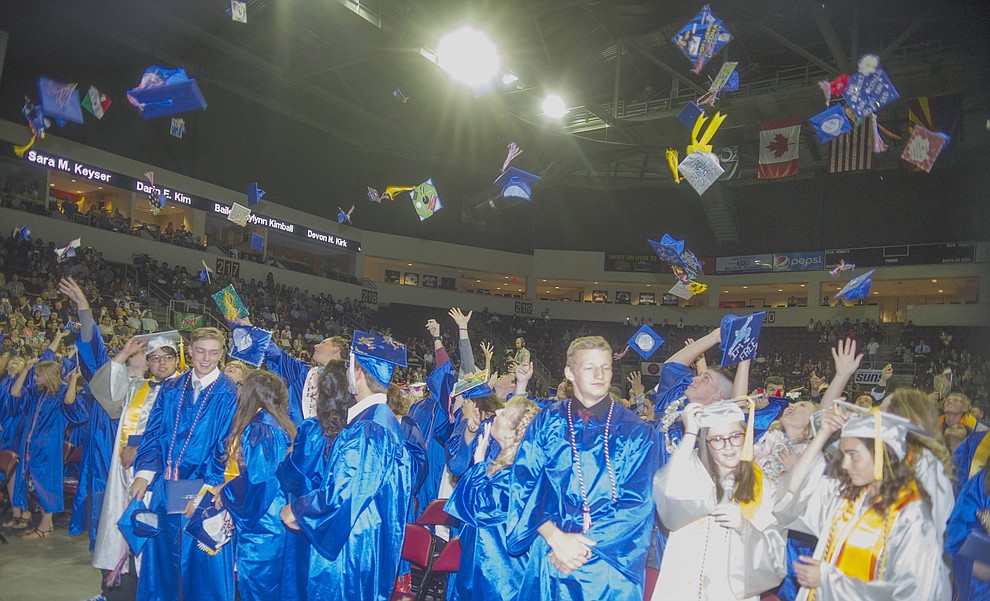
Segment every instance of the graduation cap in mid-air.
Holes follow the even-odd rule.
[[[263,252],[264,246],[264,237],[257,233],[252,232],[250,241],[250,245],[251,249],[257,252]]]
[[[67,261],[71,258],[76,256],[76,249],[80,247],[81,243],[81,238],[74,239],[65,246],[54,250],[56,257],[57,263],[62,263]]]
[[[855,276],[843,287],[835,294],[834,298],[844,297],[845,299],[851,301],[868,299],[872,286],[872,281],[871,277],[876,269],[872,269],[867,272],[859,276]]]
[[[183,68],[173,69],[151,66],[143,74],[140,84],[127,92],[128,99],[141,113],[145,120],[192,110],[205,109],[207,104],[194,79],[188,77]]]
[[[501,188],[503,198],[513,198],[530,201],[532,197],[532,186],[541,179],[541,177],[518,168],[509,166],[495,181],[494,184]]]
[[[265,193],[265,191],[260,188],[258,182],[252,182],[247,189],[247,199],[249,207],[255,205],[261,200]]]
[[[828,142],[852,130],[852,125],[848,119],[842,106],[837,104],[810,118],[810,121],[817,135],[819,142],[823,144]]]
[[[648,361],[651,356],[665,343],[665,340],[648,325],[643,324],[633,335],[627,343],[629,347],[638,353],[644,361]]]
[[[79,94],[76,83],[62,83],[45,77],[41,77],[38,84],[39,88],[40,103],[45,116],[58,120],[75,122],[75,123],[83,124],[83,113]]]

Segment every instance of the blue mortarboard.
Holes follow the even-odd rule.
[[[690,131],[693,129],[699,117],[703,116],[706,114],[704,110],[698,106],[695,102],[692,101],[687,104],[677,116],[677,120],[686,128]]]
[[[818,137],[819,142],[823,144],[851,131],[852,125],[849,121],[842,106],[837,104],[810,118],[810,120]]]
[[[31,102],[29,98],[25,96],[25,103],[22,108],[22,113],[28,122],[31,129],[37,135],[42,135],[50,125],[50,121],[46,119],[41,106],[35,105]]]
[[[372,188],[367,186],[367,196],[370,202],[377,203],[381,203],[381,197],[377,189]]]
[[[399,88],[396,88],[392,93],[393,97],[401,103],[404,104],[408,103],[409,98],[403,94]]]
[[[729,92],[733,92],[738,91],[740,83],[740,79],[738,70],[735,70],[730,76],[726,84],[723,88],[723,90]]]
[[[255,205],[261,200],[265,193],[265,191],[259,188],[258,182],[252,182],[247,189],[247,199],[249,207]]]
[[[185,122],[183,118],[171,117],[170,131],[170,135],[177,138],[181,139],[184,135],[186,131]]]
[[[344,210],[338,206],[338,212],[337,219],[339,224],[347,223],[348,224],[352,224],[350,216],[347,212],[343,211]]]
[[[271,332],[257,327],[237,326],[232,331],[232,344],[229,354],[232,358],[242,361],[258,368],[263,361],[272,336]]]
[[[842,95],[857,119],[861,119],[899,98],[899,94],[886,74],[879,61],[879,57],[874,54],[867,54],[860,58],[858,64],[858,73],[851,75],[846,88]]]
[[[81,124],[83,123],[83,115],[79,93],[75,83],[68,84],[55,81],[45,77],[41,77],[38,82],[39,87],[40,103],[45,116],[64,121],[70,121]]]
[[[483,370],[468,375],[456,381],[452,390],[451,396],[464,395],[464,398],[473,398],[492,394],[487,384],[488,380],[488,372]],[[489,391],[486,393],[478,389],[483,387]]]
[[[665,233],[660,242],[647,240],[659,258],[672,266],[676,266],[681,267],[688,275],[692,280],[702,273],[702,266],[700,261],[694,253],[686,248],[683,240],[677,240]]]
[[[146,70],[138,87],[132,89],[127,92],[128,100],[139,109],[143,117],[147,119],[198,109],[205,109],[207,104],[194,79],[188,77],[184,69],[166,69],[152,65]]]
[[[12,231],[12,237],[18,241],[22,242],[26,242],[30,241],[30,229],[26,224]]]
[[[672,41],[691,62],[694,66],[693,73],[699,73],[709,59],[717,53],[731,40],[732,36],[724,26],[722,20],[714,16],[710,9],[709,5],[705,5],[698,14],[680,29]]]
[[[629,347],[635,350],[646,362],[666,341],[648,325],[643,325],[634,334],[627,343]]]
[[[226,509],[215,509],[212,492],[206,491],[200,498],[196,510],[185,526],[184,531],[196,540],[200,549],[210,555],[216,554],[220,548],[231,540],[235,528],[229,513]]]
[[[264,238],[262,235],[252,232],[250,241],[250,245],[251,249],[257,252],[263,252],[264,246]]]
[[[731,314],[724,316],[720,325],[722,336],[722,340],[719,346],[724,350],[721,367],[726,367],[754,357],[757,355],[758,341],[766,314],[765,310],[745,316],[736,316]]]
[[[835,294],[834,298],[838,298],[844,296],[846,300],[863,300],[868,297],[872,288],[872,281],[871,277],[875,270],[875,268],[861,275],[853,277],[848,283]]]
[[[159,515],[149,510],[142,499],[134,499],[127,507],[117,522],[118,527],[135,556],[139,554],[149,538],[157,535],[160,531],[158,525]]]
[[[515,198],[530,201],[532,197],[532,186],[542,178],[536,175],[515,167],[510,166],[495,180],[494,184],[501,188],[503,198]]]
[[[198,277],[199,281],[205,283],[212,281],[209,276],[209,271],[205,268],[199,272]]]
[[[63,247],[55,249],[54,250],[56,257],[57,263],[62,263],[68,260],[68,259],[76,256],[76,250],[81,244],[81,238],[75,238],[70,243]]]
[[[388,386],[396,366],[405,368],[407,364],[407,354],[406,345],[398,342],[390,337],[384,337],[374,333],[355,330],[351,348],[352,355],[357,363],[376,380],[384,386]]]

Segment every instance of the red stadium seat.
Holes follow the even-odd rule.
[[[79,481],[79,468],[82,457],[81,447],[77,447],[64,440],[63,445],[63,495],[69,497],[74,497],[78,489]]]
[[[405,527],[405,535],[401,555],[402,559],[408,561],[414,566],[423,570],[428,570],[433,562],[433,534],[423,526],[407,523]]]
[[[456,572],[459,568],[461,549],[459,537],[455,537],[450,540],[440,553],[424,576],[421,587],[415,597],[416,601],[424,601],[428,598],[435,600],[441,600],[446,598],[447,575],[452,572]],[[437,576],[443,576],[442,580],[436,580],[437,590],[432,591]]]
[[[416,523],[423,526],[446,526],[450,525],[452,517],[443,510],[446,503],[446,499],[439,499],[431,502],[417,520]]]

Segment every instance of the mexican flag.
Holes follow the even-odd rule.
[[[101,119],[112,103],[112,100],[93,86],[90,86],[87,94],[82,100],[82,106],[88,111],[93,114],[99,119]]]

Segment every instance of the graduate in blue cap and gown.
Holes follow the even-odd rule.
[[[237,530],[236,562],[239,598],[243,601],[282,599],[284,555],[288,535],[278,514],[287,501],[276,476],[277,468],[286,455],[297,430],[288,416],[288,392],[282,380],[270,372],[258,371],[247,377],[240,388],[238,404],[227,445],[227,456],[238,459],[238,475],[222,486],[218,502],[230,512]]]
[[[269,370],[282,378],[288,389],[290,401],[289,416],[297,427],[303,420],[315,415],[318,381],[323,368],[330,360],[347,360],[347,344],[345,339],[338,337],[327,338],[315,345],[312,354],[313,365],[290,355],[283,351],[278,345],[270,342],[270,332],[252,326],[247,318],[237,319],[234,335],[236,341],[239,330],[256,339],[265,334],[264,362]]]
[[[535,598],[624,600],[643,599],[646,561],[654,519],[651,483],[659,465],[656,434],[650,425],[609,396],[612,368],[612,349],[602,337],[585,337],[574,340],[568,349],[565,375],[574,385],[574,397],[545,408],[533,419],[520,445],[513,467],[507,526],[507,551],[514,556],[529,552],[528,564],[518,587]]]
[[[224,545],[213,556],[200,549],[195,539],[183,531],[193,509],[191,502],[184,513],[166,513],[170,504],[175,510],[187,494],[196,495],[195,485],[214,487],[224,483],[226,444],[236,406],[237,389],[235,383],[219,371],[218,364],[223,355],[225,336],[216,328],[199,328],[192,332],[190,345],[192,369],[162,385],[148,419],[147,427],[137,452],[134,481],[130,488],[131,498],[143,498],[150,486],[151,496],[149,508],[159,514],[160,534],[149,539],[142,553],[137,599],[144,601],[151,600],[204,599],[230,601],[234,599],[233,565],[235,544]]]
[[[971,476],[961,490],[955,506],[948,522],[945,550],[952,557],[955,586],[959,601],[984,601],[990,598],[990,555],[987,551],[990,546],[990,463]],[[976,553],[968,552],[970,545]]]
[[[332,443],[325,476],[319,489],[297,499],[282,509],[282,519],[288,528],[300,531],[311,544],[307,598],[311,601],[354,599],[383,600],[389,599],[398,572],[405,529],[405,517],[412,490],[412,465],[399,422],[387,404],[386,392],[396,366],[406,366],[406,345],[371,333],[355,331],[348,371],[348,384],[357,402],[347,409],[347,423]]]
[[[25,360],[18,356],[6,357],[6,353],[3,365],[4,374],[0,379],[0,451],[7,450],[17,452],[20,439],[20,429],[22,425],[20,417],[20,401],[10,396],[10,388],[25,365]]]
[[[481,434],[474,439],[473,464],[461,476],[445,506],[447,512],[462,523],[459,535],[462,549],[459,570],[447,599],[516,599],[520,593],[519,583],[529,559],[527,554],[511,555],[507,551],[506,522],[508,515],[512,473],[510,468],[527,427],[541,408],[524,397],[510,400],[505,407],[497,410],[494,418],[484,426]],[[499,450],[491,453],[496,444]]]
[[[952,459],[956,481],[957,488],[961,490],[970,478],[978,473],[990,460],[990,436],[987,431],[974,431],[959,445],[953,453]]]

